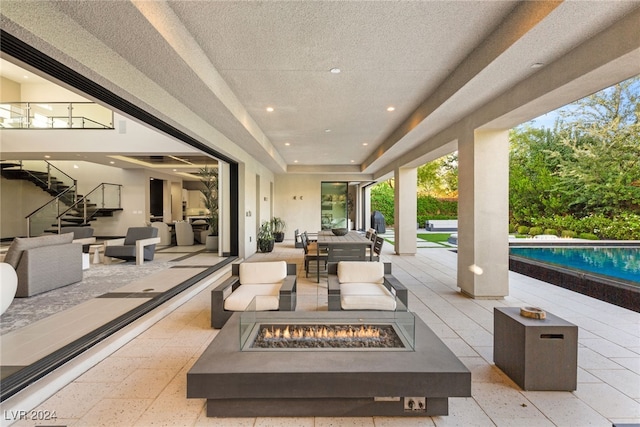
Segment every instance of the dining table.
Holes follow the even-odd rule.
[[[359,248],[361,253],[360,260],[366,260],[366,248],[370,248],[368,258],[370,262],[373,258],[373,246],[374,242],[362,234],[356,231],[350,231],[344,235],[336,235],[330,230],[322,230],[317,233],[317,281],[319,284],[320,278],[320,255],[321,251],[327,251],[331,254],[333,248],[339,247],[352,248]],[[340,256],[330,256],[327,260],[327,262],[341,261]],[[348,260],[355,260],[352,257]]]

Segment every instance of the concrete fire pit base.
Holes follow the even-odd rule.
[[[415,318],[415,349],[380,351],[341,350],[335,351],[290,351],[242,351],[240,339],[240,313],[235,313],[187,374],[187,398],[207,398],[207,417],[280,417],[329,416],[333,417],[356,416],[431,416],[448,414],[448,397],[471,397],[471,375],[467,368],[419,318]],[[371,318],[372,312],[275,312],[261,314],[261,318],[272,316],[279,320],[288,319],[292,322],[316,321],[320,317],[326,321],[352,321],[357,324],[361,317]],[[393,320],[393,312],[375,312],[377,321]]]

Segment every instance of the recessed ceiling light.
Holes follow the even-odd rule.
[[[43,156],[48,159],[51,158],[51,157],[52,156],[48,155]]]
[[[173,172],[176,172],[177,170],[178,169],[173,169]]]
[[[113,161],[108,162],[111,164],[115,164],[115,162]]]
[[[23,77],[24,79],[28,79],[30,77],[28,75],[24,75]]]
[[[294,163],[298,163],[298,160],[294,160]]]
[[[327,133],[331,132],[331,129],[325,129],[326,134]]]
[[[540,68],[544,66],[544,63],[538,62],[539,63],[535,63],[531,65],[531,68]]]
[[[395,111],[395,107],[391,106],[390,105],[387,109],[388,113],[389,112]]]
[[[341,71],[341,69],[337,68],[331,68],[330,71],[332,74],[339,74]]]
[[[268,112],[273,112],[274,110],[274,108],[272,107],[267,107],[266,110]]]
[[[361,144],[364,146],[368,146],[368,144],[369,143],[365,142]]]
[[[283,145],[288,146],[290,146],[290,144],[291,143],[287,142]]]
[[[78,169],[80,167],[76,164],[74,164],[73,167],[74,169]]]

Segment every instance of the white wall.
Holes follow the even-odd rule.
[[[12,80],[8,79],[4,77],[0,77],[0,101],[5,102],[16,102],[20,101],[20,84]]]
[[[122,196],[121,200],[123,211],[114,213],[114,217],[101,217],[91,223],[95,230],[94,234],[98,236],[124,236],[129,227],[146,225],[149,219],[149,180],[151,176],[160,179],[170,179],[168,175],[156,173],[151,174],[143,169],[125,169],[86,162],[56,161],[50,161],[53,165],[77,180],[79,194],[86,195],[99,184],[106,183],[122,185]],[[164,208],[170,210],[170,206],[165,203]],[[96,200],[97,196],[89,199]]]
[[[149,181],[151,177],[165,180],[167,184],[167,191],[165,197],[163,215],[168,218],[172,217],[170,189],[171,184],[182,185],[181,181],[174,176],[164,174],[159,172],[142,169],[124,169],[80,161],[76,162],[68,161],[51,161],[50,163],[73,178],[77,180],[79,194],[86,195],[97,186],[102,183],[118,184],[122,186],[122,196],[121,200],[123,211],[114,213],[114,217],[100,217],[93,221],[91,225],[94,229],[94,236],[124,236],[129,227],[146,225],[149,220],[150,205],[149,200]],[[48,201],[52,198],[45,192],[28,182],[19,180],[10,180],[2,179],[0,190],[0,211],[2,215],[0,219],[0,227],[2,238],[6,238],[26,235],[26,223],[25,216]],[[101,200],[97,195],[89,198],[94,201]]]
[[[21,102],[41,102],[45,101],[78,102],[89,102],[90,100],[64,88],[47,82],[39,83],[28,83],[20,82],[21,92]]]
[[[27,222],[25,217],[36,209],[48,202],[51,198],[48,193],[42,190],[34,184],[30,182],[22,180],[8,180],[1,177],[0,182],[0,237],[3,238],[23,237],[27,235]]]
[[[307,231],[312,234],[321,229],[321,182],[342,181],[360,181],[362,177],[350,175],[330,174],[301,175],[295,174],[280,174],[275,177],[274,215],[284,219],[286,226],[285,239],[294,239],[294,229],[299,229],[300,232]]]

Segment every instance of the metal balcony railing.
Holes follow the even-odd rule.
[[[0,104],[0,127],[8,129],[113,129],[113,111],[93,102],[6,102]]]

